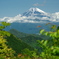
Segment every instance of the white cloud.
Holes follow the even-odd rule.
[[[0,21],[2,21],[11,22],[9,23],[20,21],[26,18],[24,15],[22,18],[20,14],[14,17],[8,17],[0,18]]]
[[[20,14],[14,17],[8,17],[0,18],[0,21],[4,21],[12,23],[15,22],[23,22],[21,23],[25,22],[24,23],[28,22],[31,23],[36,23],[44,21],[43,22],[45,21],[45,23],[48,19],[50,21],[57,22],[58,21],[59,23],[59,17],[59,13],[53,13],[55,14],[51,14],[49,19],[49,17],[40,17],[34,16],[36,17],[31,16],[27,17],[25,16],[21,16]],[[56,20],[57,18],[58,20]],[[37,19],[39,20],[36,20]]]
[[[32,5],[34,6],[45,6],[46,2],[46,0],[44,0],[42,4],[36,3]]]
[[[44,4],[43,4],[35,3],[37,4],[33,4],[33,6],[44,6]]]

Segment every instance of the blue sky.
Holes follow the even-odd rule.
[[[42,10],[49,13],[59,12],[59,0],[0,0],[0,18],[5,17],[13,17],[19,14],[21,14],[28,10],[29,8],[33,7],[37,7]]]

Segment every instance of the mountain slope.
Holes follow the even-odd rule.
[[[24,37],[30,35],[22,32],[20,32],[15,29],[11,29],[8,31],[14,35],[19,38]]]
[[[14,29],[11,29],[9,32],[16,36],[16,37],[21,38],[22,41],[26,43],[35,48],[37,47],[37,40],[42,40],[42,37],[41,39],[39,35],[32,34],[28,34],[20,32]],[[20,37],[20,35],[21,35],[21,36]]]
[[[6,43],[4,44],[7,44],[8,47],[13,49],[16,53],[16,54],[21,53],[23,49],[27,48],[31,50],[33,50],[33,48],[29,45],[24,42],[19,38],[16,37],[12,34],[6,31],[2,31],[4,30],[0,31],[0,36],[3,36],[4,39],[6,39]],[[1,43],[1,42],[0,41],[0,43]]]
[[[13,35],[12,34],[6,38],[8,43],[6,44],[13,49],[16,53],[21,53],[23,49],[27,48],[31,50],[33,50],[33,48],[27,44],[22,41],[22,40],[17,38]]]
[[[27,12],[23,13],[22,17],[23,16],[27,16],[27,17],[31,16],[35,16],[42,17],[47,16],[47,13],[38,8],[30,8]]]

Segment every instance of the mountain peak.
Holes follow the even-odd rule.
[[[45,12],[38,8],[31,8],[28,10],[33,12],[37,11],[42,13],[46,13]]]
[[[30,8],[29,10],[22,14],[24,15],[21,16],[28,16],[26,17],[31,16],[39,16],[37,17],[41,16],[42,17],[47,15],[47,13],[38,8]]]
[[[36,23],[41,22],[39,23],[44,22],[59,22],[59,12],[53,13],[52,14],[45,12],[42,10],[38,8],[31,8],[25,12],[21,15],[20,14],[14,17],[8,17],[0,18],[0,21],[4,21],[12,23],[15,22],[19,22],[24,23],[28,22],[29,23]]]

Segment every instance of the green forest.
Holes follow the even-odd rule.
[[[59,59],[59,26],[58,25],[50,24],[52,23],[47,23],[46,26],[50,25],[51,26],[50,29],[52,30],[49,31],[44,30],[46,29],[41,29],[39,32],[40,35],[32,34],[28,34],[20,32],[15,29],[10,29],[9,31],[5,31],[4,29],[12,24],[5,22],[0,22],[0,59]]]

